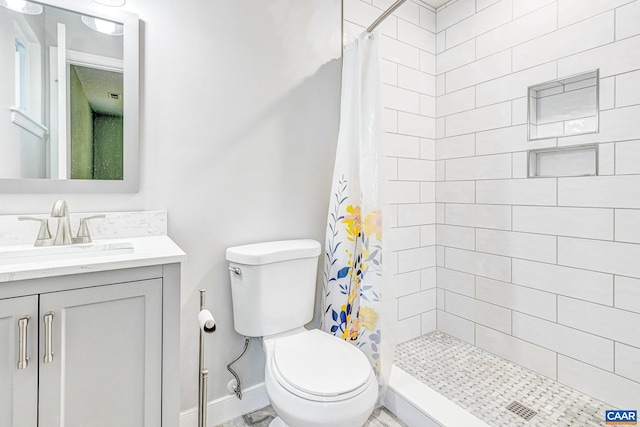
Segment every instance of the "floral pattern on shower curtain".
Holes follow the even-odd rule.
[[[326,231],[323,278],[323,304],[322,326],[323,330],[352,343],[362,350],[370,360],[383,391],[390,366],[383,370],[386,358],[382,358],[383,341],[388,339],[382,326],[384,317],[383,308],[385,273],[383,269],[383,229],[381,185],[381,139],[380,120],[381,116],[378,41],[380,35],[364,33],[346,46],[343,57],[342,91],[340,125]]]
[[[327,240],[325,244],[324,272],[326,304],[324,311],[324,329],[338,337],[354,343],[367,354],[377,375],[380,369],[380,359],[379,348],[381,332],[378,322],[380,309],[376,306],[381,302],[381,290],[376,284],[380,281],[382,274],[382,216],[379,210],[363,213],[360,204],[353,204],[352,198],[348,196],[350,183],[343,177],[338,181],[339,187],[333,195],[332,208],[327,227]]]

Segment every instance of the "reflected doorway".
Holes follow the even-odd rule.
[[[70,162],[70,179],[123,180],[123,74],[119,72],[70,64],[69,75],[69,90]]]

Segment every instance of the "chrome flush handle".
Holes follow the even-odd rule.
[[[238,276],[240,276],[242,275],[242,271],[241,268],[237,267],[229,266],[228,269],[233,273]]]

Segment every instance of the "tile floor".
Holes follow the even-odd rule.
[[[604,425],[604,409],[613,409],[609,405],[554,381],[438,331],[436,331],[398,345],[396,349],[395,364],[406,372],[454,402],[491,426],[532,426],[541,427],[564,426],[586,427]],[[512,401],[517,401],[538,413],[527,421],[505,409]]]
[[[264,408],[231,420],[216,427],[267,427],[271,421],[275,416],[274,410],[269,406]],[[385,409],[381,408],[374,411],[364,427],[407,427],[407,425]]]

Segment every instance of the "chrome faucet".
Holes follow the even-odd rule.
[[[57,230],[55,237],[52,237],[48,225],[48,220],[36,217],[22,216],[17,219],[21,221],[30,220],[36,221],[40,223],[40,229],[34,246],[48,246],[52,245],[56,246],[63,245],[90,243],[92,242],[88,226],[89,220],[99,218],[105,218],[104,214],[95,215],[87,217],[81,218],[76,238],[72,236],[68,206],[65,200],[57,200],[54,205],[51,212],[51,217],[58,219]]]
[[[53,245],[72,245],[72,238],[68,207],[66,201],[62,200],[57,200],[54,205],[51,212],[51,217],[58,218],[58,222],[57,231],[53,241]]]

